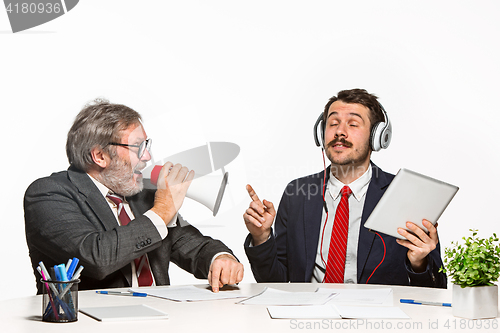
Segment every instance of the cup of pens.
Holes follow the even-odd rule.
[[[67,267],[63,264],[57,265],[50,269],[54,274],[50,274],[43,263],[40,261],[38,269],[42,277],[41,282],[43,286],[42,315],[42,320],[48,322],[56,322],[60,323],[67,322],[73,322],[78,320],[78,287],[80,274],[83,269],[83,265],[76,269],[79,260],[76,257],[68,261]]]
[[[48,322],[60,322],[58,323],[78,321],[78,284],[81,280],[61,281],[57,281],[51,280],[49,281],[41,279],[43,285],[42,320]]]

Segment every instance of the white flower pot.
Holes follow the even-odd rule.
[[[498,313],[498,286],[486,286],[468,287],[462,288],[458,285],[453,284],[452,305],[452,312],[454,316],[470,319],[497,318]]]

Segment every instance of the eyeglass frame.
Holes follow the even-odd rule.
[[[138,145],[134,145],[119,143],[113,142],[109,142],[108,145],[111,145],[125,147],[131,147],[138,148],[137,157],[138,155],[139,161],[143,156],[146,151],[146,149],[149,153],[151,148],[152,143],[152,139],[150,138],[145,140]],[[143,146],[144,144],[144,147],[142,153],[141,152],[141,146]]]

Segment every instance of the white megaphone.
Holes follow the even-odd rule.
[[[194,179],[188,189],[186,196],[187,197],[200,203],[207,207],[213,212],[213,216],[216,216],[220,206],[228,180],[228,171],[223,174],[214,175],[210,174]],[[159,174],[162,168],[162,165],[156,165],[152,168],[150,181],[153,186],[156,187]],[[144,187],[148,187],[147,180]]]

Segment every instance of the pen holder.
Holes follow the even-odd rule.
[[[42,315],[42,320],[48,322],[72,322],[78,320],[78,284],[81,280],[63,281],[49,281],[41,279],[43,286]]]

